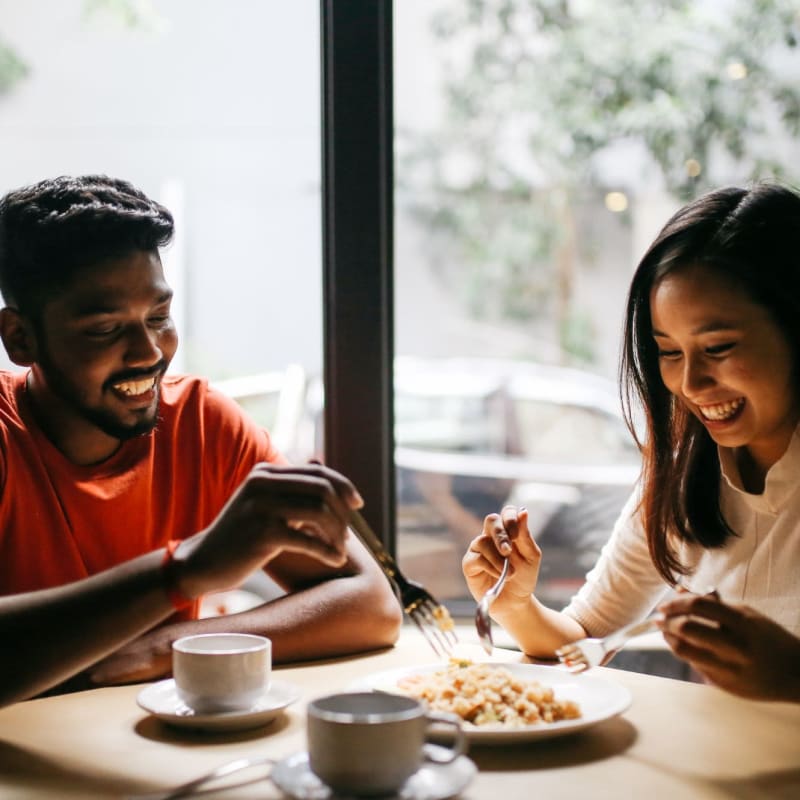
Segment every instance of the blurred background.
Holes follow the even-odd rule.
[[[621,417],[615,374],[627,281],[650,240],[674,210],[709,187],[758,179],[800,180],[800,10],[793,0],[400,0],[394,4],[394,274],[397,551],[403,568],[456,610],[471,613],[459,561],[486,514],[509,502],[528,506],[544,555],[540,599],[556,607],[566,603],[594,561],[638,473],[639,456]],[[323,456],[320,8],[315,0],[204,0],[0,0],[0,191],[59,174],[101,172],[127,178],[167,205],[177,216],[177,239],[164,253],[182,344],[172,370],[205,374],[272,431],[278,445],[292,460]],[[369,431],[351,431],[354,448]]]

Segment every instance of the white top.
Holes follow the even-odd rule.
[[[732,448],[718,448],[723,476],[720,489],[722,512],[729,525],[739,535],[730,539],[723,548],[712,549],[681,543],[677,552],[681,561],[693,570],[680,581],[690,591],[704,593],[715,587],[723,601],[748,604],[800,637],[800,430],[795,431],[786,452],[768,471],[763,494],[750,494],[743,489]],[[586,582],[564,611],[577,620],[592,636],[602,636],[628,623],[645,617],[671,590],[656,571],[649,554],[644,530],[635,511],[640,495],[636,490],[626,503],[596,564],[586,577]]]

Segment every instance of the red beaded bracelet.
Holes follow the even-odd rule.
[[[172,605],[175,609],[181,611],[192,606],[197,601],[182,594],[178,588],[178,584],[176,570],[176,564],[174,558],[174,553],[181,543],[181,540],[173,540],[168,541],[165,547],[165,551],[161,566],[164,579],[165,590]]]

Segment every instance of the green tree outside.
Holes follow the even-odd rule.
[[[414,199],[413,213],[443,249],[442,277],[476,318],[493,308],[498,316],[523,321],[549,314],[566,357],[591,361],[591,328],[572,303],[576,261],[592,247],[591,236],[582,223],[581,208],[626,203],[642,182],[657,180],[670,195],[683,202],[722,182],[774,179],[797,183],[800,167],[777,153],[775,141],[789,141],[800,133],[800,13],[796,0],[646,0],[457,0],[433,16],[432,25],[442,63],[446,113],[440,129],[398,138],[400,186]],[[602,167],[603,157],[623,146],[642,156],[610,176]]]

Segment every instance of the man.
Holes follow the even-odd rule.
[[[365,549],[347,529],[347,512],[363,503],[347,479],[323,466],[292,467],[273,449],[269,437],[232,402],[195,377],[165,375],[178,343],[170,313],[171,291],[164,278],[158,250],[173,236],[171,213],[126,182],[101,176],[51,179],[7,194],[0,202],[0,290],[7,306],[0,311],[0,334],[11,361],[27,369],[20,373],[0,372],[0,656],[0,704],[30,697],[77,674],[69,688],[153,679],[169,673],[172,640],[189,632],[244,631],[269,635],[277,662],[326,656],[391,645],[396,639],[402,614],[391,589]],[[286,590],[286,595],[241,614],[197,620],[198,599],[207,592],[234,587],[260,567]]]

